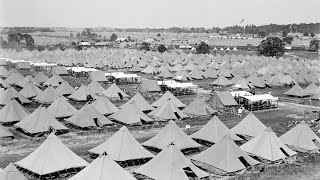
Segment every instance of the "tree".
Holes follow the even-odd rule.
[[[166,51],[168,49],[162,44],[160,45],[159,45],[157,50],[162,53]]]
[[[289,44],[291,44],[293,40],[293,37],[286,37],[282,39],[284,40],[283,41]]]
[[[313,50],[317,51],[318,53],[319,47],[319,42],[320,40],[312,40],[310,43],[310,49]]]
[[[143,42],[140,47],[140,51],[141,50],[149,51],[150,49],[150,44],[146,42]]]
[[[72,33],[70,33],[70,37],[73,38],[74,36],[74,34]]]
[[[161,36],[159,32],[157,35],[159,38]]]
[[[200,42],[202,43],[198,46],[197,51],[197,53],[206,54],[210,53],[210,49],[209,45],[204,42]]]
[[[111,40],[112,42],[118,39],[117,35],[116,34],[112,34],[110,38],[110,42]]]
[[[266,37],[267,33],[263,31],[259,31],[261,32],[258,32],[258,37],[262,38]]]
[[[310,36],[313,37],[316,35],[314,33],[310,33]]]
[[[282,33],[282,37],[287,37],[288,33],[288,31],[287,30],[283,30]]]
[[[129,42],[132,42],[133,41],[131,37],[132,36],[128,36],[127,38]]]
[[[309,36],[309,35],[306,31],[305,33],[304,31],[303,36]]]
[[[284,49],[285,50],[283,41],[280,38],[276,37],[268,37],[268,38],[262,41],[258,47],[258,53],[259,55],[277,57],[277,58],[281,57],[284,53]]]
[[[76,35],[77,38],[80,38],[81,36],[80,32],[79,31]]]

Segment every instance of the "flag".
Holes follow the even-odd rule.
[[[244,22],[244,19],[242,19],[240,23],[240,24]]]

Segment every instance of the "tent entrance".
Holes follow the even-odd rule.
[[[100,121],[99,122],[98,118],[95,118],[93,119],[96,126],[98,127],[102,127],[102,125]]]
[[[312,140],[315,145],[319,148],[320,148],[320,142],[315,139]]]
[[[238,158],[243,165],[247,168],[251,166],[245,159],[243,156],[242,156],[238,157]]]
[[[122,94],[118,92],[118,97],[119,95],[120,100],[123,100],[123,98]]]
[[[190,167],[187,167],[183,168],[183,169],[187,176],[193,178],[197,178],[197,176],[192,170]]]
[[[181,118],[177,112],[174,112],[174,113],[178,120],[179,119]]]
[[[280,148],[280,149],[285,156],[289,157],[289,154],[282,148]]]

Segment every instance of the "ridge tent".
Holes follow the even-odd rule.
[[[57,76],[64,75],[68,75],[68,73],[66,67],[62,66],[55,66],[51,67],[51,72],[49,72],[53,75],[59,75]]]
[[[100,71],[92,71],[91,73],[90,71],[89,78],[91,81],[103,82],[107,82],[108,81],[106,77],[104,72]]]
[[[219,108],[229,107],[233,107],[238,106],[238,104],[235,100],[232,95],[229,91],[214,91],[214,92],[208,101],[207,101],[210,106],[214,109]]]
[[[138,86],[137,89],[137,91],[141,93],[152,92],[161,92],[161,89],[156,80],[142,80]]]

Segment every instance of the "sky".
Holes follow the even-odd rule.
[[[129,28],[147,28],[190,27],[203,27],[207,28],[214,27],[223,27],[235,25],[239,25],[240,21],[245,18],[243,24],[250,24],[261,25],[273,23],[278,24],[305,23],[311,23],[320,22],[320,0],[0,0],[0,27],[15,26],[58,27],[98,27]]]

